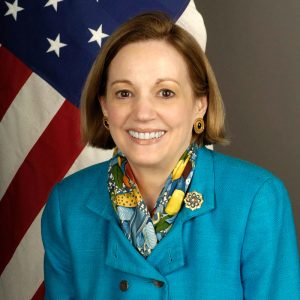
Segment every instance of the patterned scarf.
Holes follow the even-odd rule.
[[[183,200],[187,191],[193,175],[195,164],[197,145],[193,143],[188,147],[167,179],[166,183],[157,200],[153,212],[150,214],[144,201],[139,191],[129,164],[126,158],[119,150],[112,159],[108,171],[108,188],[114,208],[119,218],[121,227],[125,235],[137,250],[145,257],[149,256],[151,252],[157,244],[168,232],[171,228],[182,205]]]

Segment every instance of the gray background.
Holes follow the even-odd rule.
[[[284,181],[291,197],[298,234],[298,243],[300,234],[300,204],[299,200],[300,190],[300,159],[299,155],[300,141],[300,98],[299,94],[300,88],[300,0],[276,1],[272,0],[236,1],[231,0],[225,1],[195,0],[196,6],[203,16],[208,33],[207,54],[215,72],[225,104],[227,116],[227,125],[231,139],[231,145],[226,147],[215,147],[218,151],[251,161],[269,170]]]

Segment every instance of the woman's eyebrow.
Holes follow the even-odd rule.
[[[122,79],[117,79],[119,80],[115,80],[110,84],[111,86],[118,83],[127,83],[125,84],[133,85],[133,84],[130,80]]]
[[[172,78],[160,78],[156,80],[155,85],[157,85],[161,83],[166,81],[170,81],[175,83],[180,86],[180,83],[176,80]],[[121,83],[125,83],[130,85],[134,85],[133,84],[130,80],[124,79],[119,79],[115,80],[109,85],[113,86],[115,84]]]
[[[176,80],[172,78],[159,78],[158,80],[157,78],[156,85],[157,85],[161,83],[162,82],[166,81],[170,81],[175,83],[180,86],[180,83]]]

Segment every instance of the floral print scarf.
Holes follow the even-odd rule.
[[[157,244],[170,230],[182,205],[183,200],[187,191],[193,175],[195,165],[197,145],[194,143],[188,147],[167,179],[166,183],[157,200],[154,209],[150,214],[144,201],[140,193],[129,164],[125,156],[119,150],[111,160],[108,172],[108,188],[114,209],[119,218],[121,227],[125,235],[137,250],[145,257],[149,256],[151,252]]]

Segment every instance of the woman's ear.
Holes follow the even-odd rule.
[[[107,116],[107,109],[106,98],[105,100],[104,96],[99,96],[99,102],[104,116]]]
[[[197,117],[199,117],[203,118],[207,110],[208,103],[207,98],[207,96],[201,96],[196,99],[196,111]]]

